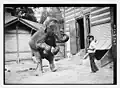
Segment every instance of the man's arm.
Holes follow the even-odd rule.
[[[95,50],[95,48],[92,49],[88,48],[86,49],[89,50]]]

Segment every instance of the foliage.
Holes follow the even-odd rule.
[[[23,18],[29,20],[36,22],[37,22],[37,20],[35,16],[34,17],[34,13],[32,9],[33,8],[25,7],[13,7],[13,10],[12,15]]]
[[[64,8],[58,7],[37,7],[35,8],[34,9],[34,13],[37,14],[38,17],[39,15],[38,20],[41,24],[42,23],[45,21],[48,16],[53,17],[58,19],[60,23],[64,23],[63,17],[62,14],[62,10],[60,10]]]
[[[13,7],[12,15],[15,16],[30,20],[36,22],[38,22],[42,24],[46,19],[48,16],[53,17],[58,19],[61,24],[65,22],[64,21],[62,14],[64,8],[62,7]]]

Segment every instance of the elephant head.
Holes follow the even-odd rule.
[[[57,42],[60,43],[64,43],[68,41],[69,40],[69,36],[62,31],[60,31],[59,21],[55,18],[49,17],[48,16],[43,24],[46,26],[46,30],[45,31],[49,32],[53,32],[56,36]]]

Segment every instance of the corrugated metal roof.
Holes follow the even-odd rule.
[[[17,20],[17,17],[13,16],[5,16],[5,24],[6,24],[14,20]]]

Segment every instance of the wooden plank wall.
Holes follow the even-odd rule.
[[[5,31],[5,61],[19,60],[18,59],[19,57],[20,60],[25,59],[30,59],[31,57],[31,52],[28,42],[30,38],[30,31],[29,33],[30,29],[29,31],[23,28],[18,28],[18,31],[16,31],[16,28],[8,27],[10,28],[6,28]],[[18,35],[18,40],[17,38]]]
[[[110,7],[93,7],[91,10],[91,26],[100,25],[101,24],[110,22]]]
[[[76,44],[75,46],[76,42],[76,37],[75,24],[75,20],[74,7],[70,7],[66,9],[65,12],[65,30],[66,34],[70,34],[69,35],[70,39],[66,44],[66,48],[67,46],[66,52],[70,52],[71,49],[73,51],[70,53],[75,54],[76,52]],[[68,33],[68,32],[69,32],[70,33]],[[70,47],[67,47],[68,46]],[[71,46],[72,46],[72,47],[71,48]],[[70,49],[69,50],[69,48],[70,48]]]
[[[67,32],[70,32],[70,46],[70,50],[72,54],[76,54],[77,52],[77,48],[76,41],[77,43],[76,39],[77,35],[76,37],[76,18],[79,18],[84,16],[84,14],[88,13],[88,11],[89,13],[91,8],[87,7],[67,7],[69,8],[65,8],[65,31],[68,35],[69,33]],[[66,44],[66,47],[69,46],[69,44]],[[66,49],[66,51],[67,53],[69,49]]]
[[[28,29],[27,31],[27,27],[22,27],[24,28],[20,27],[19,26],[18,32],[19,46],[19,56],[20,60],[25,59],[31,59],[31,54],[32,56],[31,51],[31,50],[29,46],[29,41],[31,37],[30,30]]]
[[[110,11],[110,7],[93,7],[91,10],[91,31],[92,35],[94,35],[97,40],[106,40],[110,39],[111,41],[111,22]]]
[[[71,43],[70,47],[71,51],[73,54],[77,52],[77,50],[75,50],[76,42],[76,37],[75,30],[76,32],[75,23],[75,19],[78,18],[83,17],[84,19],[85,15],[85,14],[90,13],[90,18],[91,34],[92,34],[98,39],[102,38],[105,39],[111,39],[111,28],[110,24],[111,26],[110,22],[111,18],[110,17],[110,7],[69,7],[65,8],[65,30],[66,34],[68,32],[70,32],[70,45]],[[85,29],[86,31],[86,28],[84,24]],[[85,20],[84,21],[85,23]],[[73,40],[75,41],[72,41]],[[66,46],[67,48],[67,45]]]
[[[5,61],[14,60],[16,60],[17,56],[17,43],[16,36],[16,32],[15,28],[11,28],[7,27],[6,29],[5,27],[5,36],[4,34],[5,38],[5,53],[4,51],[5,55]]]

